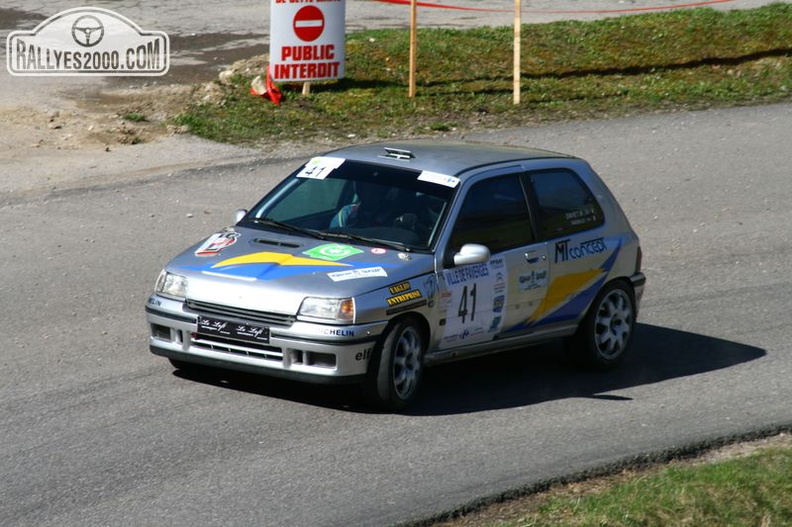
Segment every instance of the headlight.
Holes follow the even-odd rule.
[[[163,270],[158,277],[155,287],[156,293],[176,299],[183,300],[186,295],[187,278],[182,276],[171,273]]]
[[[339,322],[350,323],[354,321],[354,301],[350,298],[342,299],[326,298],[306,297],[303,302],[299,311],[299,315],[316,318],[327,319]]]

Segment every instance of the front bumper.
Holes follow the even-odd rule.
[[[377,340],[386,326],[386,322],[347,326],[337,326],[297,321],[289,326],[269,325],[270,333],[269,343],[264,344],[215,338],[198,333],[197,322],[198,313],[190,311],[183,302],[152,294],[146,307],[147,319],[150,331],[149,346],[152,353],[174,360],[220,368],[294,379],[316,383],[352,383],[361,381],[365,375]],[[223,317],[232,323],[251,323],[247,320]]]

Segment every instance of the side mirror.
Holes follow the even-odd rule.
[[[246,215],[248,211],[244,209],[238,209],[234,214],[234,224],[236,224],[240,222],[244,217]]]
[[[453,255],[453,261],[455,266],[483,263],[489,261],[491,254],[489,249],[484,245],[468,243],[462,246],[459,252]]]

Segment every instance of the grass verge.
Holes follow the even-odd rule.
[[[560,486],[547,492],[491,506],[458,519],[434,524],[438,527],[479,527],[598,526],[621,527],[644,526],[667,526],[726,527],[792,525],[792,443],[788,435],[783,434],[760,446],[753,444],[735,445],[727,448],[721,459],[707,459],[690,462],[679,462],[649,470],[626,472],[615,476]]]
[[[751,10],[720,11],[696,9],[622,17],[590,22],[568,21],[522,27],[521,105],[512,104],[512,28],[440,29],[419,29],[417,98],[407,98],[408,31],[402,30],[366,31],[347,35],[346,77],[338,81],[313,84],[311,94],[303,97],[300,86],[281,86],[287,98],[280,107],[249,94],[251,77],[237,75],[217,86],[220,95],[211,102],[197,102],[174,120],[199,135],[217,141],[236,143],[313,138],[381,138],[472,129],[526,125],[557,120],[608,117],[643,112],[769,103],[792,99],[792,4],[774,4]]]

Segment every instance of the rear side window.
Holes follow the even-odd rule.
[[[594,228],[603,224],[604,217],[601,207],[590,190],[575,173],[567,170],[553,170],[527,174],[537,201],[536,219],[540,236],[544,239],[555,238]]]
[[[466,243],[474,243],[486,245],[492,253],[532,243],[533,237],[526,199],[519,179],[515,174],[489,179],[477,183],[467,192],[452,232],[450,246],[456,252]]]

